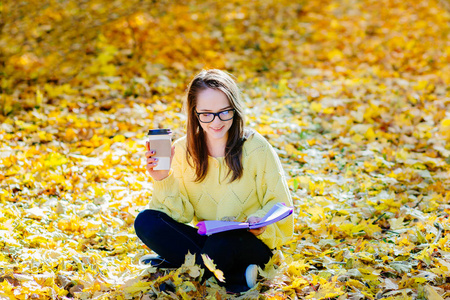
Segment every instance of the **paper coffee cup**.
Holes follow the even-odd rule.
[[[158,165],[152,169],[154,170],[170,170],[171,146],[172,148],[171,141],[171,137],[172,133],[170,129],[150,129],[148,132],[148,139],[150,143],[150,150],[155,152],[154,158],[158,158]]]

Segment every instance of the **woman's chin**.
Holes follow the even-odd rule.
[[[222,129],[218,131],[214,130],[209,130],[207,133],[208,138],[211,140],[221,140],[225,138],[226,138],[226,131],[223,129]]]

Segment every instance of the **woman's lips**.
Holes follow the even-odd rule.
[[[211,127],[211,130],[218,132],[221,131],[224,127],[225,126],[220,126],[222,127],[216,128]]]

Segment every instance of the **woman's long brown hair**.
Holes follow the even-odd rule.
[[[228,137],[225,149],[225,160],[231,174],[231,182],[241,177],[243,172],[242,159],[243,132],[244,122],[243,110],[241,104],[241,99],[238,86],[228,73],[214,68],[209,70],[204,70],[197,74],[191,82],[188,87],[186,103],[187,121],[187,151],[186,155],[188,163],[195,169],[196,175],[196,181],[201,182],[206,176],[208,169],[208,151],[204,132],[199,123],[196,113],[197,96],[202,91],[208,89],[214,89],[223,92],[227,97],[231,105],[235,110],[232,125],[228,132]]]

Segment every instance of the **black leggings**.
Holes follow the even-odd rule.
[[[245,284],[245,271],[248,265],[255,264],[263,267],[270,260],[272,253],[268,246],[251,233],[246,230],[234,230],[215,234],[208,236],[202,236],[197,233],[197,228],[181,223],[177,222],[163,212],[148,209],[139,213],[134,224],[136,233],[139,238],[146,246],[171,263],[177,266],[181,266],[184,262],[186,253],[196,254],[196,263],[204,268],[201,254],[207,254],[214,262],[219,270],[224,271],[224,276],[227,284]],[[205,267],[205,275],[211,275]]]

